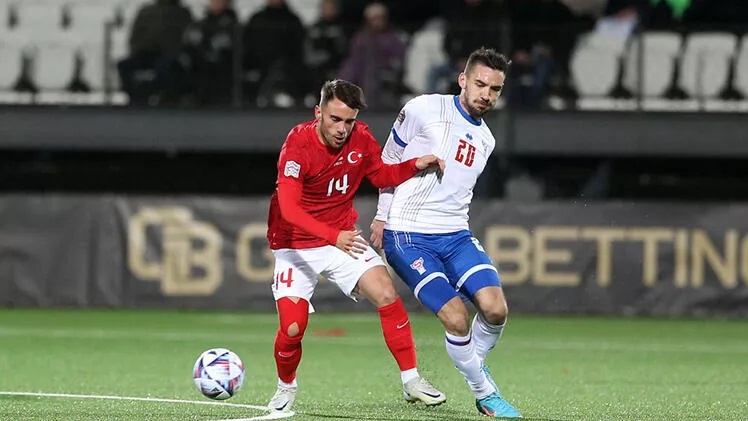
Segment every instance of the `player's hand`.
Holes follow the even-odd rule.
[[[426,155],[418,158],[415,164],[419,170],[423,170],[432,167],[438,167],[442,172],[445,168],[445,161],[441,159],[434,155],[430,154],[431,155]]]
[[[383,232],[385,221],[382,221],[374,219],[370,226],[371,235],[370,233],[370,241],[372,245],[378,248],[382,247]]]
[[[368,244],[364,239],[360,237],[361,231],[356,229],[355,231],[341,231],[338,235],[337,241],[335,246],[357,260],[359,255],[363,254],[366,251]]]

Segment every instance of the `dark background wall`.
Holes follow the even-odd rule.
[[[296,124],[313,118],[311,111],[269,110],[145,110],[118,108],[10,108],[0,109],[0,191],[74,191],[138,193],[191,193],[243,195],[270,194],[274,185],[276,156],[287,132]],[[517,192],[538,191],[531,199],[726,200],[748,199],[748,165],[748,120],[744,114],[657,112],[546,112],[522,113],[495,110],[486,119],[498,141],[494,159],[477,188],[477,195],[513,199]],[[361,116],[381,142],[385,140],[395,113],[368,111]],[[374,190],[366,186],[362,194],[373,194]]]

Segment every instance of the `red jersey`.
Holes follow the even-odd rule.
[[[380,188],[398,185],[418,173],[414,159],[395,165],[384,165],[381,159],[381,148],[372,135],[367,125],[357,121],[346,143],[339,149],[328,147],[319,140],[316,129],[318,122],[312,121],[298,125],[292,129],[282,147],[278,162],[277,186],[270,203],[267,238],[271,249],[291,248],[296,249],[317,247],[336,243],[340,231],[353,229],[358,216],[353,206],[354,196],[364,176],[376,187]]]

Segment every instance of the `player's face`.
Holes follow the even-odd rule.
[[[322,143],[330,147],[337,148],[341,148],[345,143],[352,130],[359,111],[350,107],[335,97],[327,102],[324,106],[315,105],[315,116],[317,120],[317,134]]]
[[[460,101],[470,115],[475,118],[479,118],[494,107],[500,95],[504,85],[505,75],[503,71],[493,69],[480,63],[476,63],[468,73],[461,73],[458,80],[459,84],[462,89]]]

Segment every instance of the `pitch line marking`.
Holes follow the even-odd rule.
[[[216,406],[269,411],[267,407],[255,405],[227,403],[208,401],[197,401],[174,399],[133,397],[106,395],[92,395],[49,393],[22,392],[0,391],[0,396],[19,396],[42,397],[82,399],[89,399],[112,400],[154,402]],[[272,420],[292,417],[295,413],[293,411],[283,412],[274,411],[265,415],[247,418],[234,418],[215,421],[249,421]]]

